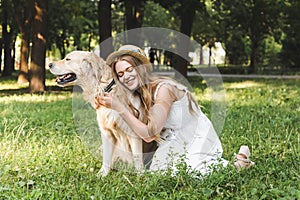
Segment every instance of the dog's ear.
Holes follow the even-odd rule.
[[[99,81],[102,77],[104,77],[106,78],[110,76],[111,72],[110,68],[108,67],[106,63],[102,58],[98,56],[94,53],[93,52],[89,52],[84,60],[90,65],[88,66],[92,68],[90,69],[88,69],[93,71],[93,75],[94,73]]]
[[[87,56],[83,58],[81,62],[82,69],[85,73],[86,72],[90,71],[92,67],[91,66],[90,61],[88,57],[89,56]]]
[[[94,68],[101,68],[105,62],[104,61],[103,59],[98,56],[94,53],[92,52],[88,52],[87,56],[83,59],[86,61]]]

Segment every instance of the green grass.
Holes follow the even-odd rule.
[[[293,199],[300,198],[299,147],[300,80],[225,80],[224,85],[226,92],[226,119],[221,136],[224,152],[224,158],[232,161],[234,153],[238,151],[240,145],[248,144],[252,151],[252,160],[256,162],[256,167],[238,172],[231,166],[216,172],[204,180],[199,180],[188,175],[181,165],[178,176],[163,175],[158,173],[147,173],[140,175],[124,171],[115,171],[103,178],[97,178],[96,173],[101,167],[101,161],[92,156],[81,141],[76,131],[72,115],[72,94],[70,90],[58,91],[51,85],[51,90],[43,94],[26,94],[23,89],[10,80],[0,80],[0,108],[1,112],[0,125],[0,199]],[[195,96],[207,115],[211,117],[209,95],[211,91],[206,87],[205,82],[198,81],[198,78],[191,78]],[[53,80],[49,80],[47,85],[53,84]]]

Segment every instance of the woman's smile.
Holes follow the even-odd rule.
[[[134,84],[134,82],[135,78],[132,78],[126,81],[127,86],[128,85]]]

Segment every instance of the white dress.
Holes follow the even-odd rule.
[[[150,168],[150,170],[165,170],[171,167],[172,169],[176,171],[176,164],[184,160],[187,165],[191,167],[191,169],[200,171],[204,175],[212,171],[210,167],[213,164],[220,164],[224,166],[228,165],[228,161],[223,159],[222,156],[223,149],[220,140],[213,127],[211,122],[193,102],[191,104],[195,113],[189,111],[189,99],[187,94],[187,90],[184,86],[171,81],[162,81],[158,86],[154,95],[154,101],[156,98],[157,92],[161,85],[166,84],[170,84],[175,86],[180,90],[185,91],[184,95],[180,100],[176,101],[172,104],[170,112],[167,121],[161,134],[161,138],[165,140],[158,148],[154,154]]]

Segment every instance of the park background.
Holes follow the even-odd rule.
[[[299,92],[300,46],[300,2],[296,0],[164,0],[129,1],[28,0],[0,0],[1,33],[0,58],[1,63],[0,92],[0,199],[7,199],[295,199],[300,198],[299,173],[299,128],[300,96]],[[119,171],[115,171],[106,178],[100,179],[94,176],[101,167],[101,159],[93,157],[79,138],[74,125],[72,109],[72,88],[58,88],[55,84],[54,77],[48,72],[47,65],[50,61],[61,59],[69,52],[75,50],[95,51],[103,58],[120,44],[116,41],[112,42],[110,48],[101,49],[101,43],[109,38],[126,31],[145,27],[164,28],[177,31],[196,41],[199,45],[186,47],[186,55],[196,55],[193,60],[183,60],[176,56],[172,62],[166,63],[161,58],[158,71],[174,69],[182,74],[193,87],[193,94],[201,106],[204,113],[211,117],[211,90],[201,76],[188,76],[188,71],[195,72],[208,69],[216,66],[222,75],[226,92],[226,120],[220,137],[223,145],[225,159],[232,160],[240,145],[248,144],[252,152],[251,158],[255,161],[256,167],[238,173],[232,166],[224,169],[201,181],[186,174],[186,165],[179,166],[179,172],[176,176],[147,173],[140,175]],[[217,63],[214,55],[217,49],[222,49],[222,61]],[[150,50],[151,46],[147,46],[147,41],[139,41],[137,44]],[[136,39],[127,35],[127,41],[136,43]],[[172,39],[172,35],[164,39]]]
[[[62,58],[69,52],[73,50],[83,50],[92,51],[101,48],[101,43],[107,39],[127,30],[144,27],[155,27],[171,29],[182,33],[197,42],[200,46],[176,47],[183,49],[184,53],[193,57],[187,61],[174,54],[170,62],[165,62],[161,57],[160,64],[170,64],[177,71],[186,76],[190,62],[196,66],[218,64],[221,73],[275,73],[279,74],[299,72],[300,16],[299,12],[300,4],[298,0],[262,0],[258,1],[238,0],[231,1],[227,0],[194,0],[178,1],[174,0],[158,1],[141,1],[137,0],[127,1],[93,1],[61,0],[57,1],[11,0],[2,0],[0,9],[1,23],[1,38],[0,42],[1,72],[2,76],[10,76],[15,69],[19,69],[18,83],[25,83],[29,81],[29,91],[34,92],[45,91],[45,67],[49,61]],[[117,40],[103,48],[100,55],[104,58],[119,45]],[[147,48],[147,40],[140,41],[128,35],[127,42],[136,44]],[[168,57],[165,53],[158,50],[161,56]],[[165,36],[165,40],[172,39],[171,36]],[[222,55],[216,52],[222,49]]]

